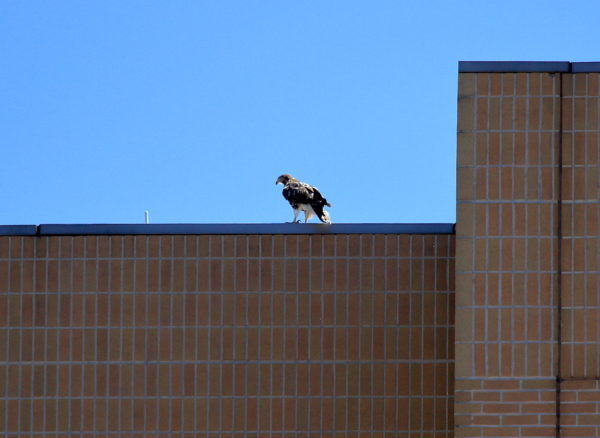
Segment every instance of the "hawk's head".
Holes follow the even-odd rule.
[[[285,186],[289,181],[294,179],[291,175],[287,174],[283,174],[278,177],[276,181],[276,185],[279,184],[281,184]]]

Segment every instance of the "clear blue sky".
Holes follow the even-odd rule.
[[[233,1],[66,0],[0,1],[0,6],[0,224],[77,223],[141,223],[147,209],[152,223],[282,222],[291,220],[293,213],[274,184],[278,174],[289,173],[318,187],[332,203],[331,216],[334,222],[455,222],[455,167],[457,66],[458,60],[523,60],[598,61],[600,1],[291,1],[243,0]]]

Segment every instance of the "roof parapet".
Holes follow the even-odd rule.
[[[242,235],[265,234],[454,234],[454,223],[345,223],[327,224],[275,223],[273,224],[52,224],[30,225],[0,225],[0,236],[63,236],[86,235],[219,235],[230,234]]]
[[[552,61],[459,61],[458,69],[460,73],[495,73],[528,72],[570,73],[585,73],[600,72],[600,62],[576,62],[560,61],[556,62]]]

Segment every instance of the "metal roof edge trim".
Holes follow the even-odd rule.
[[[37,234],[38,228],[36,225],[0,225],[0,236],[34,236]]]
[[[539,72],[562,73],[593,73],[600,72],[600,62],[579,62],[557,61],[459,61],[458,66],[459,73],[491,73],[495,72],[500,73],[504,72],[508,73],[515,72]]]
[[[497,72],[557,72],[567,73],[571,71],[572,62],[563,61],[480,61],[459,61],[458,67],[459,73],[474,73]]]
[[[294,224],[290,223],[258,224],[241,223],[237,224],[197,224],[190,223],[186,224],[41,224],[37,226],[33,225],[0,225],[0,236],[30,236],[119,235],[190,235],[275,234],[454,234],[455,223],[348,223],[324,224]]]
[[[600,62],[573,62],[572,65],[572,73],[593,73],[600,72]]]

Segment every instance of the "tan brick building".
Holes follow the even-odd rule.
[[[457,224],[431,224],[77,225],[0,226],[0,432],[9,437],[75,436],[294,437],[600,436],[600,291],[598,283],[600,112],[599,63],[542,63],[464,62],[459,64],[458,121]]]
[[[599,222],[598,171],[600,120],[599,63],[483,63],[473,62],[460,64],[459,83],[456,256],[456,436],[600,436],[600,291],[598,281]]]
[[[235,436],[352,436],[365,435],[408,436],[410,431],[427,436],[452,436],[454,291],[454,238],[452,225],[336,224],[332,226],[277,224],[273,225],[45,226],[4,230],[0,245],[0,429],[12,436]]]

